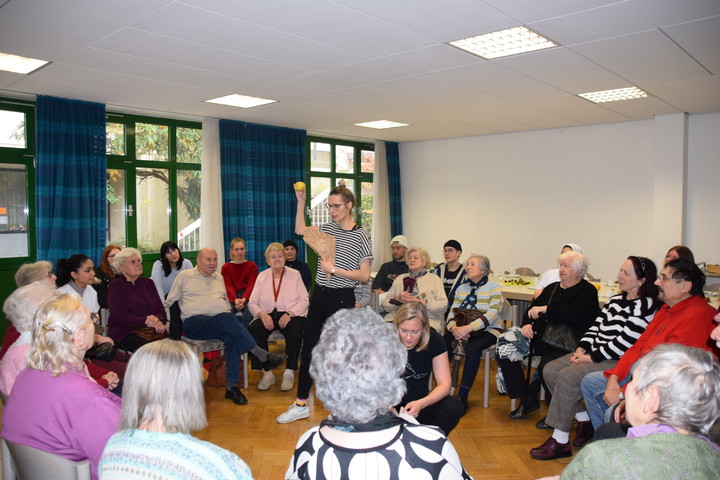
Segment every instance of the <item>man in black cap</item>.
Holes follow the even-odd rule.
[[[442,281],[448,301],[448,311],[446,311],[446,318],[453,301],[455,292],[458,286],[465,282],[465,268],[460,262],[460,257],[462,253],[462,249],[461,245],[458,241],[451,239],[444,244],[443,253],[446,262],[439,264],[433,268],[432,272],[440,277]]]
[[[304,284],[307,290],[310,290],[312,278],[311,277],[311,272],[307,263],[302,261],[297,258],[298,246],[294,240],[288,239],[283,244],[285,252],[285,258],[286,260],[285,265],[300,272]]]

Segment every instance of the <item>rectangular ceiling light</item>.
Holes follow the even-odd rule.
[[[486,59],[491,59],[549,48],[557,46],[557,44],[522,26],[512,28],[449,42],[450,45]]]
[[[353,124],[357,126],[372,128],[377,129],[383,129],[400,127],[409,126],[409,124],[403,123],[387,120],[380,120],[376,121],[366,122],[361,123]]]
[[[610,90],[582,93],[577,95],[595,103],[601,103],[625,100],[649,97],[646,92],[636,87],[631,87],[627,88],[623,88]]]
[[[29,74],[50,62],[38,59],[31,58],[14,55],[0,52],[0,70],[21,74]]]
[[[205,101],[208,103],[212,103],[237,107],[244,108],[250,108],[277,102],[276,100],[267,99],[237,94],[233,94]]]

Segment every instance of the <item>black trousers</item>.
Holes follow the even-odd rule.
[[[498,366],[501,369],[510,398],[517,398],[524,399],[527,386],[522,361],[513,361],[497,358]],[[567,354],[568,352],[545,344],[540,339],[536,339],[535,342],[532,355],[541,355],[541,360],[537,370],[542,380],[542,371],[545,365],[550,362]],[[533,398],[529,398],[529,403],[533,404]],[[549,389],[545,386],[546,391]]]
[[[286,312],[275,312],[271,314],[274,324],[272,329],[267,329],[260,318],[253,319],[250,324],[248,329],[258,346],[264,350],[268,350],[268,338],[273,331],[278,330],[283,334],[285,340],[287,359],[286,364],[286,368],[292,370],[297,370],[304,325],[307,318],[294,316],[283,329],[279,327],[279,319]],[[252,368],[257,370],[263,367],[255,355],[251,355]]]
[[[308,399],[312,383],[309,371],[312,355],[312,351],[319,341],[320,335],[325,322],[329,317],[340,309],[349,308],[354,308],[355,302],[354,288],[333,289],[315,284],[303,333],[303,343],[300,356],[300,366],[298,378],[298,384],[297,399]]]

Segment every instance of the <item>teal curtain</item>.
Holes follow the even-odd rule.
[[[390,206],[390,217],[391,237],[402,234],[402,207],[400,177],[400,171],[399,144],[395,142],[386,142],[386,151],[388,179],[389,200]]]
[[[264,257],[264,252],[269,243],[294,239],[299,245],[299,256],[305,251],[300,238],[294,234],[296,202],[292,186],[295,182],[305,180],[306,131],[302,130],[225,120],[220,120],[220,151],[224,238],[228,244],[233,237],[242,237],[246,242],[248,251],[246,257],[258,264],[261,270],[267,266]]]
[[[87,255],[97,264],[105,244],[106,202],[106,147],[105,106],[101,104],[43,96],[39,96],[36,105],[36,177],[37,259],[55,262],[59,259],[78,253]]]

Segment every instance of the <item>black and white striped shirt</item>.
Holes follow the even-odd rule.
[[[324,233],[327,233],[335,237],[336,243],[335,268],[350,271],[354,271],[359,269],[360,263],[364,260],[369,258],[372,263],[372,248],[371,241],[367,233],[363,228],[356,225],[350,230],[343,230],[335,223],[328,223],[320,226],[319,230]],[[316,279],[317,285],[332,288],[354,288],[357,282],[337,275],[331,275],[329,285],[326,276],[322,270],[318,259]]]
[[[579,346],[585,350],[595,362],[618,359],[632,346],[645,330],[648,324],[652,320],[659,305],[648,297],[643,297],[633,300],[627,300],[624,293],[610,298],[593,324],[580,341]]]

